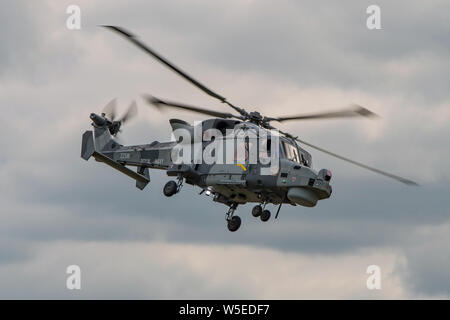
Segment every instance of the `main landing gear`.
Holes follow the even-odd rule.
[[[261,221],[265,222],[269,220],[271,216],[271,214],[269,210],[266,210],[264,209],[266,204],[262,205],[264,206],[258,205],[256,205],[252,210],[252,215],[255,217],[259,217]]]
[[[237,207],[237,204],[232,204],[226,214],[227,226],[229,231],[234,232],[238,230],[241,224],[241,218],[238,216],[234,216],[234,213]]]
[[[181,190],[183,182],[183,177],[178,175],[177,182],[172,180],[167,182],[164,187],[163,190],[164,195],[168,197],[170,197],[177,193]]]
[[[234,203],[232,204],[231,204],[227,212],[226,211],[226,216],[227,226],[229,231],[234,232],[238,230],[240,228],[241,224],[241,219],[239,216],[235,216],[234,213],[237,208],[238,204]],[[269,220],[271,216],[271,212],[270,211],[265,209],[266,203],[261,204],[263,205],[257,205],[253,207],[252,211],[252,215],[255,217],[259,217],[261,221],[265,222]]]
[[[232,232],[234,232],[238,230],[241,225],[241,219],[239,216],[235,216],[234,213],[237,207],[237,204],[231,204],[226,214],[226,218],[228,230]],[[265,204],[266,206],[265,202],[263,205],[256,205],[252,210],[252,215],[255,217],[259,217],[261,221],[265,222],[269,220],[271,216],[271,212],[269,210],[265,210]]]

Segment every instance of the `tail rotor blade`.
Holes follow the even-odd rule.
[[[117,113],[117,98],[114,98],[104,107],[102,112],[106,114],[104,115],[113,122],[115,118]]]
[[[137,105],[135,101],[133,101],[130,105],[126,112],[119,121],[123,122],[121,123],[123,124],[129,120],[133,118],[137,115],[138,111],[137,110]]]

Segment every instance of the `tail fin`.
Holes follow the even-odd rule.
[[[82,148],[81,157],[87,161],[95,152],[100,153],[115,151],[119,145],[113,138],[109,131],[108,126],[94,126],[94,132],[90,131],[85,132],[82,137]]]

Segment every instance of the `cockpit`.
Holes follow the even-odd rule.
[[[310,154],[309,153],[293,144],[289,141],[283,139],[281,142],[280,147],[280,155],[281,157],[298,163],[307,167],[311,167],[312,165],[312,158]]]

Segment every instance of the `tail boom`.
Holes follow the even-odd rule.
[[[135,180],[137,189],[143,190],[150,181],[149,168],[163,169],[167,169],[171,163],[170,156],[170,150],[173,148],[172,143],[165,143],[153,142],[153,144],[133,146],[122,146],[111,136],[107,128],[94,126],[94,131],[88,130],[83,134],[82,139],[81,157],[88,161],[92,156],[97,161],[102,162]],[[138,168],[135,172],[126,166],[133,166]]]

